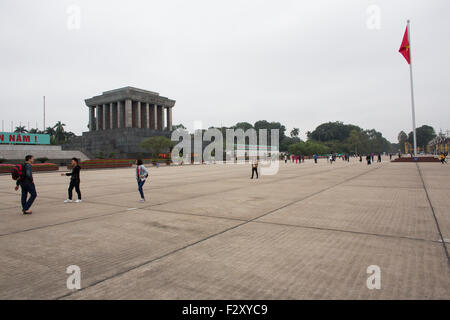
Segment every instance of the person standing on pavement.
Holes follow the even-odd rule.
[[[15,188],[16,192],[21,186],[21,196],[22,214],[32,214],[32,211],[30,209],[33,203],[37,196],[36,190],[32,174],[32,165],[34,161],[34,157],[31,155],[27,155],[25,158],[25,162],[22,168],[22,172],[21,176],[17,179]],[[29,192],[30,196],[27,201],[28,194]]]
[[[258,179],[258,161],[259,160],[256,159],[252,160],[252,172],[251,179],[253,179],[254,175],[255,172],[256,174],[256,179]]]
[[[66,203],[72,203],[72,196],[74,187],[78,197],[76,201],[74,202],[78,203],[82,202],[81,196],[80,185],[80,172],[81,168],[79,164],[79,160],[76,157],[72,158],[72,171],[68,173],[62,173],[61,176],[69,176],[71,177],[69,186],[68,191],[68,199],[63,202]]]
[[[139,159],[135,161],[137,166],[136,171],[136,177],[138,185],[138,188],[141,198],[140,202],[145,202],[145,195],[144,197],[143,187],[148,176],[148,171],[143,164],[142,160]]]

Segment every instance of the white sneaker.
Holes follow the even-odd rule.
[[[72,200],[70,199],[66,199],[68,200],[64,200],[64,203],[72,203]]]
[[[78,199],[74,202],[79,203],[83,202],[82,201],[81,199]]]
[[[141,199],[140,201],[141,203],[145,202],[145,199]]]

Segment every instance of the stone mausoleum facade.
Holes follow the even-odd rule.
[[[89,132],[83,132],[82,136],[76,137],[62,147],[66,150],[80,150],[92,158],[101,154],[108,158],[111,154],[119,158],[129,158],[145,155],[146,151],[139,147],[140,142],[145,138],[153,136],[165,136],[170,138],[172,127],[172,110],[176,101],[162,96],[158,93],[131,87],[122,88],[103,92],[103,94],[86,99],[85,103],[89,109]]]

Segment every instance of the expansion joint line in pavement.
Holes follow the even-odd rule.
[[[124,270],[100,280],[94,282],[87,286],[80,289],[75,292],[70,292],[54,299],[62,299],[70,296],[74,294],[95,286],[106,281],[117,277],[144,266],[160,260],[189,248],[230,231],[238,228],[277,211],[284,208],[296,203],[303,201],[309,198],[336,187],[342,184],[357,178],[374,171],[384,166],[385,165],[380,166],[361,173],[318,191],[311,194],[300,199],[295,200],[288,203],[278,208],[273,209],[256,217],[226,229],[198,240],[179,248],[166,253],[160,256],[141,263],[137,265]]]
[[[450,265],[450,259],[445,240],[441,231],[441,229],[433,206],[427,189],[424,180],[420,166],[416,162],[416,166],[418,170],[421,181],[430,207],[432,212],[437,230],[441,239],[443,248],[446,256],[447,257],[447,261]]]
[[[200,198],[206,196],[214,195],[219,194],[226,192],[239,190],[244,189],[246,189],[250,186],[243,186],[245,187],[237,188],[233,187],[228,189],[223,190],[219,190],[219,191],[206,194],[195,195],[191,197],[181,199],[177,200],[170,200],[165,202],[141,207],[140,209],[147,209],[179,201],[191,200],[196,198]],[[350,167],[346,166],[348,167],[340,167],[336,169],[330,169],[322,170],[318,172],[315,172],[301,176],[288,177],[286,178],[276,179],[266,182],[264,182],[265,185],[269,184],[295,179],[313,176],[336,170],[344,169],[348,169]],[[254,187],[256,186],[252,186],[250,187]],[[350,165],[353,166],[354,164]]]

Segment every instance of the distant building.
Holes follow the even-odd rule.
[[[172,110],[176,101],[162,96],[158,93],[131,87],[122,88],[103,92],[103,94],[84,100],[89,110],[89,132],[83,132],[81,136],[72,138],[70,142],[62,146],[66,150],[79,150],[84,152],[92,158],[102,155],[106,157],[114,156],[120,158],[127,158],[136,157],[147,152],[139,147],[140,142],[145,138],[153,136],[163,136],[170,137],[172,129]]]

